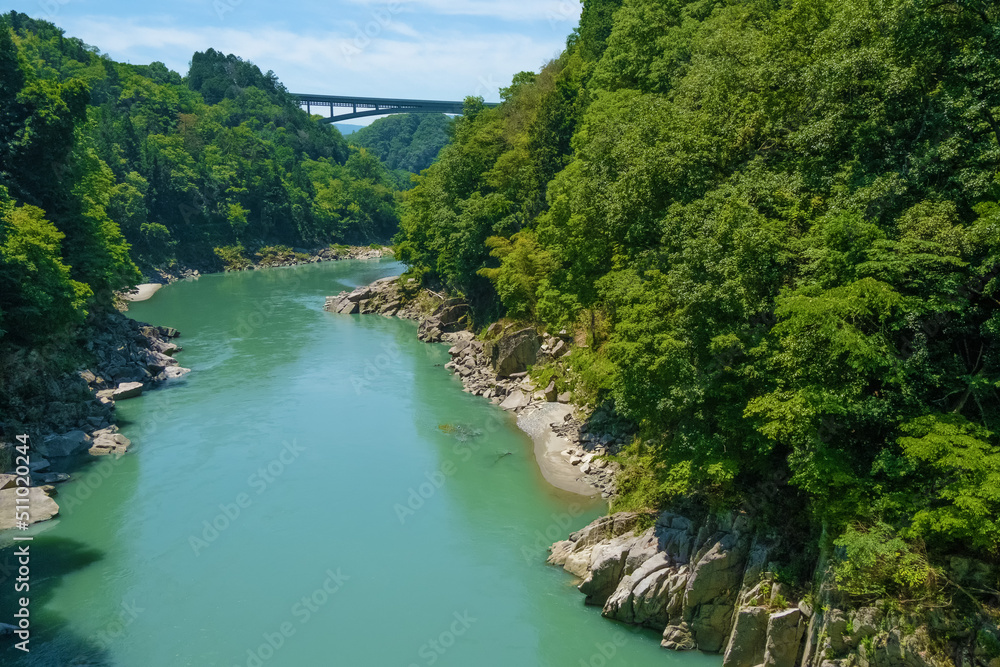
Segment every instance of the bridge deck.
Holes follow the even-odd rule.
[[[429,113],[462,114],[465,102],[456,101],[422,100],[395,98],[382,98],[302,94],[291,93],[301,106],[305,106],[311,115],[311,106],[326,107],[330,108],[330,117],[324,118],[321,122],[330,123],[364,117],[401,113]],[[351,108],[351,113],[335,115],[335,108]],[[498,106],[494,102],[485,105],[491,107]]]

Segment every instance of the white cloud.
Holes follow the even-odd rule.
[[[349,0],[356,4],[378,7],[398,7],[423,13],[429,12],[442,15],[453,15],[497,18],[509,21],[546,21],[562,23],[574,23],[579,19],[581,8],[580,0],[505,0],[501,3],[494,0]]]
[[[213,48],[251,60],[264,71],[273,69],[289,90],[299,92],[435,99],[461,99],[473,93],[496,101],[498,87],[507,85],[514,73],[524,70],[536,70],[561,50],[564,36],[556,34],[551,41],[542,42],[518,33],[466,34],[442,31],[427,35],[396,19],[378,29],[356,26],[353,31],[335,31],[301,34],[281,29],[189,28],[110,19],[106,17],[86,17],[64,21],[66,32],[94,45],[117,60],[144,63],[159,60],[185,75],[192,52]]]

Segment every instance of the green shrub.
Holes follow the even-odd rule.
[[[310,257],[308,254],[295,252],[290,248],[286,246],[267,246],[260,248],[255,255],[258,259],[259,264],[263,266],[273,266],[289,262],[300,261],[307,261]]]
[[[245,250],[241,243],[236,245],[224,246],[214,248],[214,253],[222,262],[226,271],[237,271],[244,270],[250,267],[252,263],[245,255]]]
[[[936,591],[936,573],[929,564],[921,543],[904,541],[888,524],[879,522],[871,526],[856,525],[849,528],[834,542],[841,552],[834,566],[836,581],[841,590],[850,595],[862,598],[883,598],[891,596],[905,596],[910,599],[920,599],[929,597]]]
[[[995,634],[985,629],[981,629],[978,633],[977,638],[977,645],[983,649],[988,659],[992,660],[1000,657],[1000,641]]]

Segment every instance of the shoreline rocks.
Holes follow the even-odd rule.
[[[116,401],[134,398],[151,389],[188,373],[172,355],[182,351],[175,341],[179,334],[175,329],[151,326],[128,318],[120,313],[110,313],[89,329],[82,344],[94,359],[90,366],[58,378],[43,377],[36,380],[45,390],[35,403],[25,407],[21,414],[9,416],[2,425],[5,433],[28,433],[31,450],[31,524],[45,521],[59,514],[53,485],[72,479],[66,472],[45,472],[55,460],[62,469],[72,469],[80,456],[124,455],[133,444],[117,430],[114,413]],[[13,467],[14,459],[12,443],[0,443],[0,467]],[[13,493],[11,475],[0,475],[0,493]],[[4,518],[0,523],[0,530],[11,528]]]
[[[238,270],[257,270],[276,267],[287,267],[307,264],[350,259],[369,260],[392,256],[393,252],[391,247],[372,248],[364,246],[349,246],[345,248],[327,247],[315,249],[291,248],[293,254],[272,258],[268,261],[252,261],[246,268]],[[169,268],[156,268],[147,273],[146,278],[148,282],[133,291],[122,295],[125,300],[130,301],[144,300],[140,297],[147,298],[160,286],[187,279],[198,279],[203,275],[210,274],[217,271],[218,265],[203,265],[198,268],[183,266]],[[308,255],[305,259],[295,255]]]
[[[723,667],[942,667],[959,664],[969,667],[994,667],[988,657],[977,650],[966,627],[968,621],[936,608],[907,610],[883,600],[871,606],[852,606],[838,594],[830,570],[819,571],[819,600],[779,581],[773,557],[782,552],[779,544],[752,528],[745,514],[727,512],[694,519],[669,511],[659,514],[652,526],[640,531],[643,515],[626,511],[602,517],[551,546],[548,563],[561,567],[582,581],[577,585],[587,604],[602,607],[603,617],[662,632],[661,646],[674,650],[699,650],[723,655]],[[945,653],[931,642],[928,626],[955,640]],[[996,623],[983,619],[982,632],[997,635]]]
[[[542,361],[557,359],[569,351],[565,341],[551,336],[543,336],[531,327],[502,327],[495,323],[488,328],[485,340],[480,340],[468,329],[471,313],[467,304],[419,286],[413,278],[403,282],[399,276],[382,278],[369,285],[327,297],[324,310],[340,314],[373,314],[415,320],[419,323],[417,336],[421,341],[451,343],[450,360],[444,367],[461,378],[465,391],[484,398],[521,418],[550,405],[569,405],[570,396],[556,394],[553,382],[547,387],[535,387],[527,373],[528,367]],[[559,419],[543,425],[547,433],[535,427],[530,434],[535,442],[537,459],[547,479],[560,488],[585,495],[599,493],[606,499],[615,494],[614,477],[618,465],[598,457],[614,452],[612,448],[620,444],[611,440],[593,439],[584,431],[582,422],[572,416],[571,405]],[[555,455],[551,453],[553,443],[557,444]]]

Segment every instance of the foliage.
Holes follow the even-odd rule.
[[[80,323],[86,314],[84,306],[92,291],[86,284],[70,279],[70,269],[61,260],[61,245],[64,235],[49,221],[45,219],[43,210],[31,206],[13,207],[0,186],[0,319],[0,336],[8,332],[17,342],[26,343],[40,342],[61,333],[69,326]]]
[[[250,268],[252,262],[245,255],[246,250],[241,244],[227,246],[217,247],[212,250],[222,263],[226,271],[238,271]]]
[[[437,157],[442,148],[448,143],[451,120],[443,114],[396,114],[382,118],[350,135],[348,144],[365,148],[377,156],[389,170],[405,172],[407,182],[410,173],[418,173],[430,166]]]
[[[610,405],[639,429],[641,445],[625,451],[616,507],[658,507],[689,494],[706,494],[712,503],[739,507],[804,535],[802,549],[814,549],[823,534],[844,534],[856,564],[867,561],[873,533],[894,541],[907,579],[872,584],[913,595],[921,586],[921,541],[931,561],[954,551],[996,560],[1000,365],[1000,147],[999,14],[993,4],[907,0],[832,2],[589,0],[564,53],[538,71],[515,74],[499,108],[488,109],[473,98],[454,125],[452,141],[405,195],[397,254],[422,280],[442,283],[472,299],[479,317],[532,319],[545,328],[569,329],[588,345],[566,359],[577,402]]]
[[[289,262],[299,262],[308,260],[310,256],[308,254],[296,252],[291,248],[287,246],[266,246],[261,248],[255,253],[258,263],[262,266],[274,266]]]
[[[843,552],[835,566],[835,578],[840,589],[853,596],[875,598],[904,595],[911,599],[923,598],[934,593],[937,585],[936,575],[919,545],[909,543],[897,535],[889,525],[878,523],[869,527],[852,525],[834,542]]]
[[[914,515],[910,532],[916,536],[945,540],[995,554],[1000,552],[1000,448],[988,442],[994,435],[959,415],[924,415],[901,426],[901,432],[907,434],[898,440],[906,457],[930,468],[929,475],[935,479],[934,497]]]

